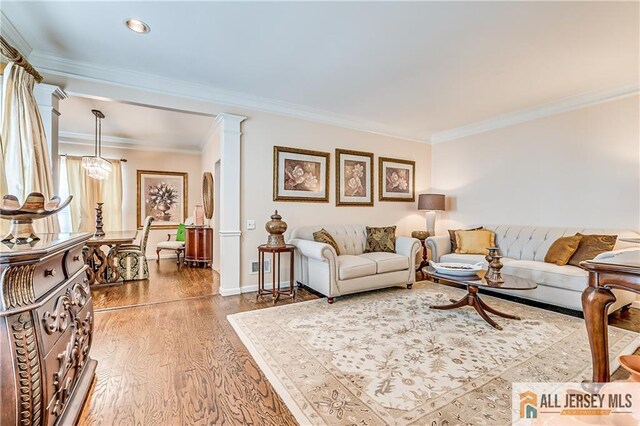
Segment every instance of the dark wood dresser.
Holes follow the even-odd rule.
[[[205,265],[210,268],[213,260],[213,229],[209,227],[195,226],[186,226],[185,249],[185,261],[187,265]]]
[[[91,295],[86,276],[82,252],[84,243],[92,236],[88,233],[69,234],[42,234],[40,240],[31,244],[15,245],[0,243],[0,421],[1,425],[68,425],[76,422],[92,382],[97,363],[88,356],[92,340],[94,318]]]

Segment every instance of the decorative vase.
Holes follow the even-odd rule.
[[[205,214],[204,209],[202,205],[196,205],[194,209],[195,225],[198,226],[204,226],[204,218]]]
[[[265,224],[265,229],[269,234],[267,244],[267,246],[272,247],[281,247],[285,246],[285,242],[283,234],[287,230],[287,226],[286,222],[282,221],[282,217],[279,215],[277,210],[275,210],[275,213],[271,216],[271,220]]]
[[[430,236],[428,235],[430,235],[428,231],[414,231],[411,233],[411,237],[414,238],[421,240],[424,240]]]
[[[94,233],[95,238],[96,237],[100,237],[105,236],[105,232],[103,230],[103,218],[102,207],[104,203],[103,202],[99,202],[97,203],[96,212],[96,229]]]
[[[166,221],[169,221],[172,215],[168,213],[171,208],[170,204],[164,203],[155,205],[155,209],[161,213],[157,216],[158,220]]]
[[[33,220],[43,218],[56,213],[68,205],[72,199],[70,195],[63,203],[58,196],[52,197],[49,201],[45,201],[44,195],[40,193],[34,192],[29,194],[21,206],[18,199],[15,195],[4,195],[0,203],[0,218],[10,220],[10,226],[9,233],[2,238],[2,242],[6,242],[20,244],[26,244],[40,239],[33,228]]]
[[[503,266],[501,260],[502,256],[497,255],[493,255],[487,272],[485,276],[486,281],[492,284],[501,284],[505,282],[501,275],[500,271]]]

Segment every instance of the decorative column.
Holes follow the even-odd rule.
[[[59,118],[60,114],[59,109],[59,101],[67,98],[65,92],[58,86],[47,84],[36,84],[34,88],[34,93],[43,124],[51,163],[54,188],[54,194],[59,193],[59,165],[58,156]]]
[[[217,116],[216,120],[219,125],[220,135],[220,202],[219,207],[220,223],[219,236],[220,243],[218,248],[220,255],[220,295],[225,296],[240,294],[240,275],[241,253],[240,249],[241,235],[240,217],[241,165],[241,124],[247,117],[222,113]]]

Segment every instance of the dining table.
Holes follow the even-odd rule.
[[[125,244],[132,244],[137,236],[137,230],[126,231],[119,231],[107,232],[102,236],[93,236],[85,242],[83,253],[85,264],[90,267],[87,270],[88,285],[94,285],[117,284],[122,282],[119,269],[116,264],[116,254],[119,247]]]

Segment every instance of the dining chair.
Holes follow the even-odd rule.
[[[119,246],[114,256],[123,281],[142,280],[149,278],[149,272],[146,254],[146,248],[151,224],[155,218],[148,216],[145,220],[141,239],[139,244],[128,244]]]

